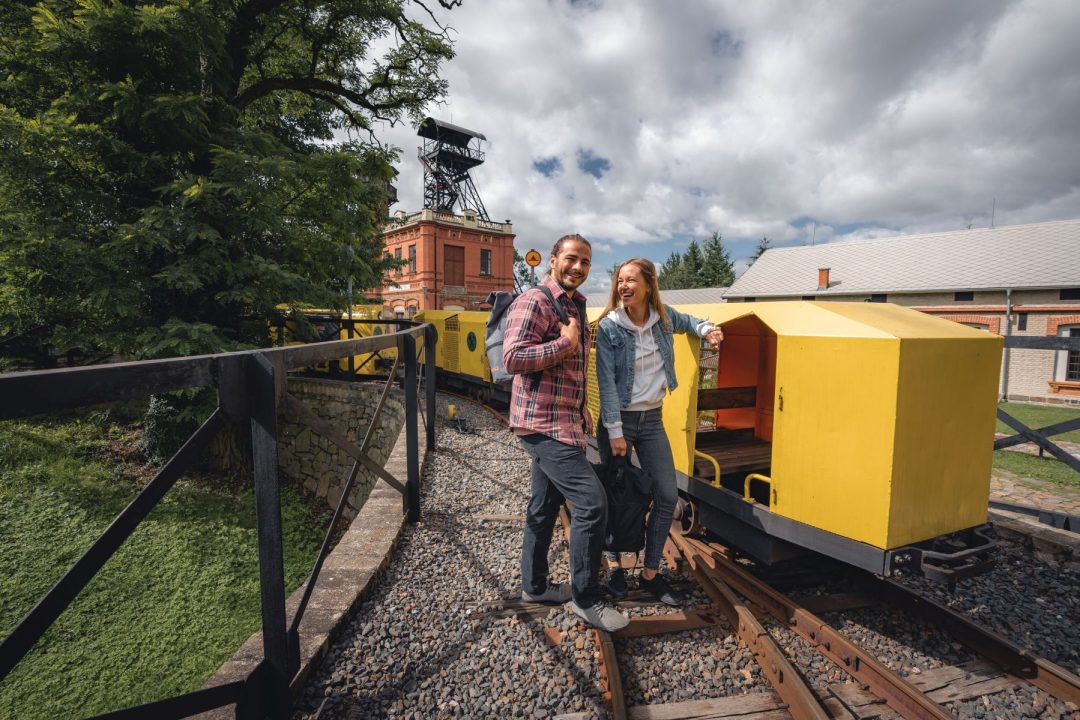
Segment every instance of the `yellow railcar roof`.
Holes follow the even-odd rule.
[[[717,324],[723,324],[747,316],[756,316],[779,336],[797,336],[912,339],[963,338],[1000,342],[1000,338],[986,332],[890,303],[795,301],[672,305],[675,309]],[[595,320],[601,314],[601,308],[590,308],[590,319]]]

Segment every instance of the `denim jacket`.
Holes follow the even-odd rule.
[[[635,337],[633,332],[621,327],[611,317],[605,317],[598,325],[596,337],[596,368],[602,420],[605,425],[621,421],[621,409],[629,405],[634,382]],[[674,369],[673,333],[692,333],[702,338],[716,327],[707,322],[665,306],[669,321],[655,323],[650,330],[662,357],[668,392],[678,387]]]

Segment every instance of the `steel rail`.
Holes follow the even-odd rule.
[[[983,625],[943,605],[891,580],[867,577],[863,579],[870,592],[887,602],[918,614],[936,626],[943,628],[961,642],[1003,670],[1041,689],[1060,700],[1080,705],[1080,677],[1054,663],[1027,650]]]
[[[710,598],[724,613],[741,642],[752,652],[762,671],[796,720],[827,720],[830,715],[777,644],[746,605],[737,597],[723,580],[708,575],[702,553],[689,545],[686,538],[671,532],[671,537],[689,563],[698,583]]]
[[[607,687],[605,694],[611,708],[612,720],[627,720],[627,712],[625,698],[617,657],[610,633],[597,628],[589,628],[593,635],[594,642],[600,657],[600,669],[602,678]],[[559,516],[568,546],[570,541],[570,530],[571,520],[565,504],[560,507]]]
[[[768,586],[712,548],[709,544],[692,538],[683,538],[684,542],[697,551],[706,574],[730,583],[733,588],[765,612],[784,623],[824,656],[868,687],[868,689],[905,718],[932,718],[936,720],[950,720],[953,716],[905,679],[890,670],[868,653],[854,644],[838,631],[788,597]]]

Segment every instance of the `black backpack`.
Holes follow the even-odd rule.
[[[485,338],[485,345],[490,370],[493,381],[497,383],[510,383],[514,375],[504,370],[503,349],[506,326],[509,308],[520,295],[505,291],[492,291],[484,301],[492,306],[486,325]],[[557,302],[548,288],[543,285],[537,286],[549,300],[561,324],[566,325],[570,321],[565,308]]]
[[[627,456],[613,457],[607,466],[593,465],[604,487],[608,503],[608,516],[603,549],[616,552],[638,552],[645,546],[646,515],[650,506],[652,480],[645,471],[631,464]]]

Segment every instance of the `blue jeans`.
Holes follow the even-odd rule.
[[[654,410],[621,412],[623,434],[629,450],[636,451],[640,466],[652,479],[652,506],[647,520],[644,568],[658,569],[678,498],[678,492],[671,449],[662,422],[662,410],[658,408]],[[599,422],[597,429],[598,448],[602,464],[606,465],[612,459],[610,441],[606,428]],[[609,560],[618,560],[618,553],[608,553]]]
[[[548,578],[548,554],[555,522],[565,497],[572,505],[569,551],[572,597],[579,607],[589,608],[602,599],[599,580],[602,547],[607,517],[607,499],[602,486],[586,458],[585,449],[564,444],[542,434],[530,434],[518,438],[531,457],[531,496],[528,504],[522,552],[521,573],[523,590],[531,594],[540,594],[546,590]]]

